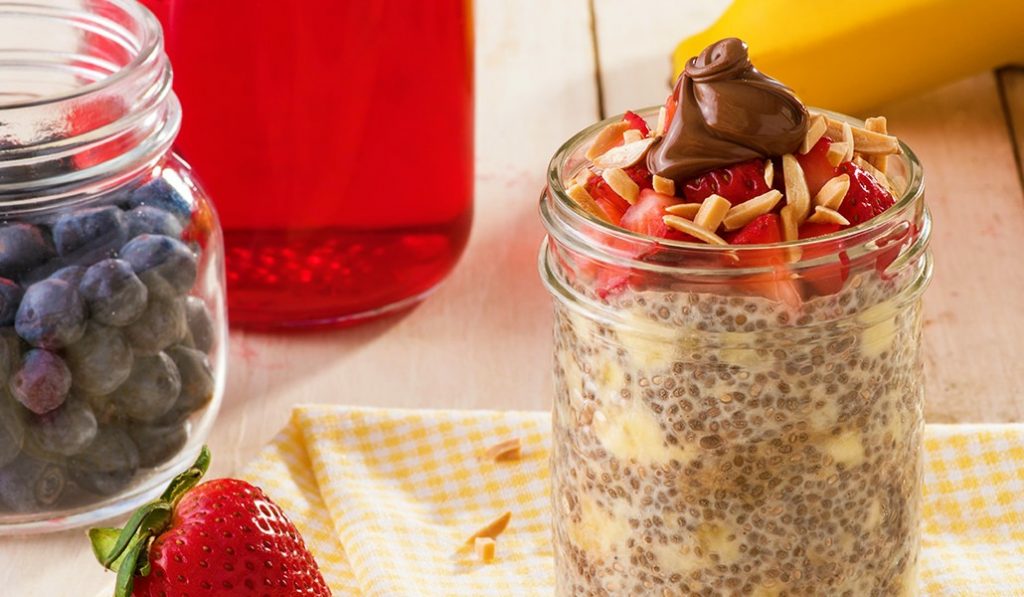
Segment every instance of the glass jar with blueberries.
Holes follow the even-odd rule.
[[[0,533],[45,531],[84,525],[120,514],[153,497],[182,464],[193,459],[206,436],[222,396],[226,340],[222,235],[215,212],[189,169],[170,149],[181,123],[181,109],[171,89],[171,75],[156,19],[133,0],[89,0],[84,2],[0,1],[0,489]]]

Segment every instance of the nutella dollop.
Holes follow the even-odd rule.
[[[648,154],[648,166],[651,172],[674,180],[681,185],[687,180],[706,171],[754,158],[780,155],[796,151],[806,134],[808,115],[806,108],[785,85],[757,71],[750,62],[746,44],[737,38],[726,38],[704,49],[699,56],[689,61],[674,90],[678,104],[664,137]]]

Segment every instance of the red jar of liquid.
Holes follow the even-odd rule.
[[[143,0],[160,18],[175,74],[174,85],[187,118],[175,148],[199,170],[221,216],[226,238],[229,315],[233,324],[258,328],[349,323],[410,305],[424,296],[450,272],[466,243],[472,215],[473,153],[473,52],[471,3],[467,0]]]

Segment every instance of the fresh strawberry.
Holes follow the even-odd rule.
[[[724,168],[713,170],[696,177],[687,182],[683,188],[683,194],[689,202],[701,202],[707,197],[713,194],[717,194],[729,200],[731,204],[735,205],[764,193],[770,190],[764,179],[764,160],[754,159]]]
[[[798,229],[799,238],[802,239],[817,238],[815,237],[823,236],[837,232],[841,226],[834,223],[826,223],[806,222]]]
[[[797,159],[804,173],[810,194],[813,197],[827,181],[839,174],[839,170],[828,161],[827,154],[832,142],[828,137],[823,136],[807,154],[797,154]]]
[[[651,189],[645,189],[640,192],[637,202],[626,211],[621,220],[620,226],[634,232],[650,236],[676,240],[688,240],[697,241],[692,237],[667,226],[662,218],[666,215],[665,208],[681,203],[677,198],[659,193]]]
[[[615,192],[601,176],[595,175],[587,181],[585,188],[601,209],[606,214],[613,224],[619,225],[624,214],[630,205],[626,200]],[[642,189],[650,189],[653,185],[653,177],[644,164],[639,164],[626,168],[623,171]]]
[[[161,497],[143,506],[122,529],[102,528],[89,530],[94,553],[104,567],[118,571],[114,597],[149,597],[179,595],[228,595],[240,597],[330,596],[331,592],[297,530],[281,509],[259,489],[243,481],[232,479],[221,479],[197,485],[208,468],[210,456],[205,446],[193,467],[176,477]]]
[[[625,112],[623,120],[629,123],[631,129],[639,130],[645,137],[649,134],[649,127],[644,119],[632,111]]]
[[[850,162],[840,164],[839,170],[850,176],[850,187],[838,211],[854,225],[864,222],[882,213],[894,204],[894,198],[870,173]]]
[[[836,293],[842,288],[849,276],[850,270],[849,258],[840,245],[834,242],[823,242],[819,244],[812,244],[802,247],[802,260],[807,261],[832,255],[834,258],[827,259],[828,263],[811,268],[805,268],[801,275],[805,284],[804,288],[806,297],[830,295]],[[806,222],[799,227],[799,239],[806,239],[816,238],[837,232],[842,227],[838,224]]]
[[[773,213],[768,213],[757,217],[738,231],[726,236],[726,240],[731,244],[737,245],[752,244],[769,244],[781,242],[781,222],[779,216]]]

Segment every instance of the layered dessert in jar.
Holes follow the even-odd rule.
[[[923,393],[920,296],[930,276],[929,231],[920,167],[908,148],[887,132],[885,118],[858,120],[806,107],[786,86],[757,71],[740,40],[726,38],[691,60],[665,105],[596,124],[570,140],[554,157],[541,210],[549,235],[542,252],[540,270],[555,299],[555,396],[552,500],[558,595],[916,595]]]

